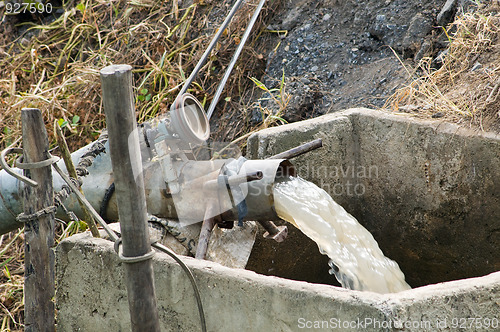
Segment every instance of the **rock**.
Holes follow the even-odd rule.
[[[432,44],[429,40],[425,40],[417,53],[414,58],[415,62],[416,62],[420,61],[423,57],[428,55],[432,49]]]
[[[325,14],[323,17],[323,21],[327,21],[330,20],[331,16],[330,14]]]
[[[292,9],[283,20],[281,26],[282,29],[286,30],[290,30],[294,28],[298,23],[298,22],[302,21],[303,17],[302,16],[302,11],[303,13],[305,7],[304,6],[300,6]]]
[[[482,68],[482,64],[477,61],[476,62],[470,70],[472,72],[473,72],[481,68]]]
[[[455,15],[457,10],[457,6],[458,0],[447,0],[447,1],[441,10],[437,17],[437,24],[444,27],[449,23],[453,21]]]
[[[406,49],[411,47],[416,44],[420,44],[422,38],[426,36],[432,29],[432,20],[428,17],[426,17],[420,13],[416,14],[410,22],[408,29],[403,40],[402,46]]]

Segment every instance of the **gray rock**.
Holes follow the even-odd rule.
[[[470,70],[472,72],[473,72],[481,68],[482,68],[482,64],[477,61]]]
[[[457,10],[457,6],[458,0],[448,0],[445,4],[440,12],[437,17],[437,24],[444,27],[445,26],[449,23],[453,21],[455,15]]]
[[[408,48],[412,46],[421,42],[422,38],[426,36],[432,29],[432,19],[423,15],[420,13],[414,16],[410,22],[408,29],[406,33],[402,44],[404,48]]]
[[[290,30],[294,28],[303,18],[301,17],[304,9],[303,5],[299,7],[296,7],[291,10],[283,20],[281,26],[282,29],[286,30]]]

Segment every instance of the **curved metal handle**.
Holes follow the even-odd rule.
[[[6,158],[7,154],[14,153],[23,153],[23,149],[19,148],[8,147],[1,152],[0,157],[0,163],[2,167],[8,174],[29,185],[33,187],[39,186],[38,185],[38,183],[24,176],[13,171],[6,161],[5,156]]]
[[[29,185],[33,187],[39,186],[37,182],[16,172],[10,167],[5,159],[7,155],[13,153],[20,154],[24,153],[22,148],[14,148],[12,145],[2,151],[0,155],[0,162],[1,166],[8,174]],[[56,156],[52,156],[49,152],[49,158],[38,162],[29,163],[25,163],[21,162],[21,157],[16,160],[16,166],[21,169],[32,169],[46,167],[57,162],[60,158]]]

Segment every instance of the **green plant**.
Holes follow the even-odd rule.
[[[282,75],[280,82],[279,87],[270,89],[263,83],[255,77],[251,77],[250,80],[254,83],[256,87],[264,91],[269,97],[260,98],[257,106],[260,110],[262,118],[262,122],[258,127],[254,128],[245,134],[235,139],[218,151],[214,152],[212,160],[224,156],[224,152],[230,147],[242,141],[254,133],[260,130],[273,126],[285,124],[288,122],[282,117],[285,112],[291,98],[291,95],[286,92],[285,74],[284,69]],[[265,100],[272,100],[276,109],[268,107],[262,107],[260,102]]]
[[[74,115],[71,120],[71,122],[62,118],[61,117],[58,121],[58,124],[61,128],[68,127],[74,128],[77,127],[80,120],[80,118],[78,115]]]
[[[152,97],[152,94],[147,92],[149,92],[149,90],[145,88],[143,88],[139,90],[139,94],[137,98],[140,101],[150,101]]]
[[[288,123],[282,116],[285,112],[291,97],[286,91],[285,76],[284,69],[282,75],[280,82],[279,87],[270,89],[263,83],[254,77],[250,78],[257,87],[265,92],[267,96],[259,99],[259,101],[270,100],[274,101],[274,105],[277,106],[277,111],[274,111],[267,107],[262,107],[260,103],[258,103],[258,106],[262,115],[262,124],[264,129],[278,122],[282,124]]]

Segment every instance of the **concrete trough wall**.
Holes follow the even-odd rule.
[[[226,268],[216,263],[186,257],[184,261],[192,270],[199,286],[206,316],[208,331],[228,332],[241,331],[275,331],[334,330],[338,328],[348,331],[420,331],[457,330],[460,319],[479,318],[478,324],[497,324],[500,299],[500,272],[480,278],[470,279],[429,286],[396,294],[382,295],[369,292],[350,291],[333,286],[314,284],[261,275],[247,270]],[[58,331],[130,331],[130,323],[123,265],[118,259],[113,249],[113,244],[106,240],[93,238],[85,233],[64,240],[57,248],[57,285]],[[155,281],[162,331],[200,331],[198,312],[191,285],[181,268],[166,254],[157,254],[154,258]]]
[[[500,246],[500,159],[500,142],[495,134],[474,132],[438,121],[426,121],[364,109],[353,109],[302,122],[265,130],[250,136],[248,143],[248,153],[251,158],[263,158],[316,138],[324,138],[324,148],[293,160],[299,175],[321,186],[372,232],[386,255],[398,262],[411,286],[420,288],[396,294],[383,295],[350,291],[336,287],[284,279],[263,274],[313,282],[335,284],[327,271],[326,258],[318,253],[317,246],[297,231],[291,230],[289,239],[279,244],[263,240],[257,241],[247,266],[252,271],[229,269],[213,263],[186,258],[186,262],[193,269],[200,288],[210,331],[299,331],[320,326],[331,329],[348,326],[350,330],[404,331],[476,329],[489,324],[489,330],[499,329],[500,294]],[[129,330],[127,297],[123,277],[123,268],[107,241],[79,235],[62,242],[57,249],[57,283],[58,331]],[[159,253],[155,258],[156,289],[164,331],[191,331],[199,329],[199,318],[190,284],[180,267]],[[424,285],[457,279],[461,280],[420,287]]]
[[[500,270],[500,178],[500,141],[498,135],[469,130],[441,121],[430,121],[365,109],[352,109],[309,120],[258,132],[249,138],[248,153],[253,160],[263,158],[316,138],[323,138],[325,147],[293,160],[299,175],[324,189],[374,235],[384,253],[398,262],[410,285],[414,287],[440,282],[480,276]],[[293,257],[302,253],[299,248],[260,242],[255,250],[262,251],[247,267],[257,272],[276,275],[296,279],[277,268],[266,273],[265,268],[271,266],[276,257],[269,257],[268,263],[253,264],[267,252],[276,251],[278,257]],[[299,280],[315,281],[322,272],[327,279],[326,271],[318,271],[319,257],[302,266],[294,266],[297,271],[314,271],[314,276],[298,275]]]

